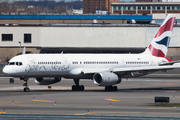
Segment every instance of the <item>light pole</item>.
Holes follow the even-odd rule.
[[[20,45],[20,54],[21,52],[21,42],[20,41],[18,42]]]

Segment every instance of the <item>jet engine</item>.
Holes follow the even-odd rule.
[[[35,81],[38,85],[48,85],[56,83],[61,81],[61,77],[43,77],[39,78],[36,78]]]
[[[114,73],[108,72],[102,72],[100,73],[95,73],[93,77],[94,84],[98,85],[99,86],[110,86],[121,82],[121,78],[117,77],[119,76]]]

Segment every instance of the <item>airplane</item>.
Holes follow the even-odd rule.
[[[172,59],[166,58],[167,53],[170,40],[173,29],[176,14],[169,14],[165,19],[152,40],[150,44],[143,53],[135,54],[62,54],[64,53],[58,54],[25,54],[25,49],[23,50],[23,54],[16,56],[9,60],[7,64],[3,69],[3,73],[7,75],[13,77],[17,77],[24,81],[23,87],[25,85],[24,92],[29,92],[30,90],[28,86],[28,78],[35,78],[35,82],[40,85],[48,85],[56,83],[61,81],[61,78],[73,79],[75,84],[71,87],[73,91],[84,91],[84,86],[79,84],[79,79],[89,79],[93,80],[94,84],[105,87],[105,91],[117,91],[117,87],[116,84],[121,83],[121,78],[128,78],[137,77],[150,74],[157,71],[164,71],[171,70],[176,68],[180,68],[180,65],[174,64],[180,61],[173,61]]]

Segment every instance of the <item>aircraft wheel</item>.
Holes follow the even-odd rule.
[[[79,86],[79,90],[82,91],[84,91],[84,85],[80,85],[82,86]]]
[[[27,87],[25,87],[24,90],[24,92],[30,92],[30,89]]]
[[[106,86],[105,89],[105,91],[117,91],[117,86]]]
[[[110,87],[109,86],[105,86],[105,91],[110,91]]]
[[[113,89],[113,91],[117,91],[117,86],[114,86]]]
[[[73,85],[72,87],[72,91],[77,91],[77,89],[76,85]]]

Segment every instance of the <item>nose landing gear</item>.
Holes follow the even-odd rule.
[[[24,91],[25,92],[30,92],[30,90],[28,86],[28,78],[20,77],[20,80],[23,80],[24,82],[23,86],[25,86]]]

